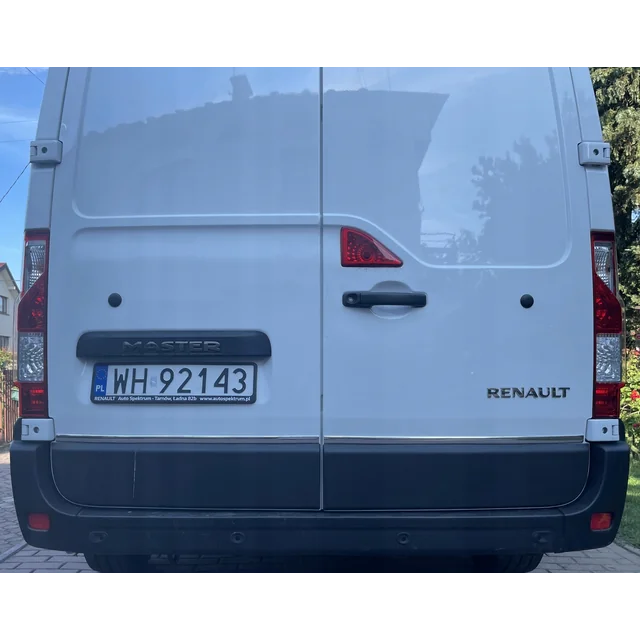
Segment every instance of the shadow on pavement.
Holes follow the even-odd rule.
[[[268,573],[277,572],[299,573],[297,572],[332,573],[338,572],[361,573],[394,573],[398,572],[407,573],[466,573],[475,571],[471,560],[460,558],[438,557],[422,558],[341,558],[324,557],[292,558],[247,558],[192,556],[184,556],[177,558],[151,558],[150,569],[155,572],[252,572]]]

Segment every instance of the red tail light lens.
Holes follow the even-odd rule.
[[[594,417],[617,417],[619,414],[620,400],[620,386],[613,384],[600,384],[596,383],[594,397]]]
[[[615,236],[610,232],[592,233],[593,294],[594,298],[594,373],[593,418],[618,418],[620,413],[620,390],[623,386],[624,310],[618,295],[617,284]]]
[[[344,227],[341,231],[341,263],[343,267],[399,267],[403,265],[403,261],[381,243],[368,234],[360,230],[352,228]]]
[[[44,331],[46,324],[46,283],[45,278],[43,275],[29,290],[25,292],[18,308],[17,320],[20,330],[27,331]]]
[[[24,269],[23,276],[23,291],[17,314],[18,344],[18,380],[20,384],[20,413],[21,417],[40,418],[48,418],[48,393],[46,375],[46,341],[47,319],[48,271],[49,234],[47,231],[27,231],[25,235]]]
[[[598,334],[618,333],[622,333],[623,327],[623,314],[621,305],[617,297],[598,276],[594,274],[594,311],[595,329]]]
[[[613,515],[610,513],[593,513],[591,517],[590,527],[592,531],[604,531],[610,529],[612,525],[613,519]]]
[[[28,525],[30,529],[41,531],[48,531],[50,528],[50,519],[48,514],[36,513],[28,514]]]
[[[48,399],[47,388],[45,384],[40,384],[20,383],[20,416],[27,418],[38,418],[47,417],[48,413]]]

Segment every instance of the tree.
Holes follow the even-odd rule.
[[[13,361],[13,356],[8,350],[4,349],[0,349],[0,371],[7,369],[12,365]]]
[[[13,356],[8,350],[4,349],[0,349],[0,381],[1,383],[4,377],[3,371],[10,368],[13,364]]]
[[[541,257],[540,247],[544,247],[557,260],[564,251],[566,239],[560,235],[549,234],[548,230],[554,223],[554,217],[558,207],[564,203],[562,178],[559,174],[559,151],[556,139],[549,137],[546,142],[546,148],[536,148],[527,137],[515,141],[511,151],[506,152],[504,157],[480,157],[477,164],[472,168],[473,182],[477,189],[477,197],[472,206],[484,223],[483,228],[477,239],[477,261],[489,265],[495,261],[501,264],[538,264]]]
[[[617,238],[621,292],[627,307],[627,320],[629,328],[637,332],[640,328],[640,315],[636,310],[640,305],[640,221],[637,217],[640,206],[640,68],[626,67],[596,67],[590,69],[604,137],[611,145],[611,164],[609,169]]]

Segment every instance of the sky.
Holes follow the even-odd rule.
[[[0,67],[0,199],[29,161],[29,142],[35,138],[36,126],[47,73],[47,68],[31,68],[37,77],[33,76],[25,67],[14,68]],[[7,262],[15,280],[20,280],[24,221],[30,170],[29,166],[0,205],[0,262]]]

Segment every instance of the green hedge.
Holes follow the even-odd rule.
[[[621,396],[621,416],[624,422],[627,440],[635,457],[640,459],[640,356],[635,350],[628,353],[626,368],[626,386],[622,389]]]

